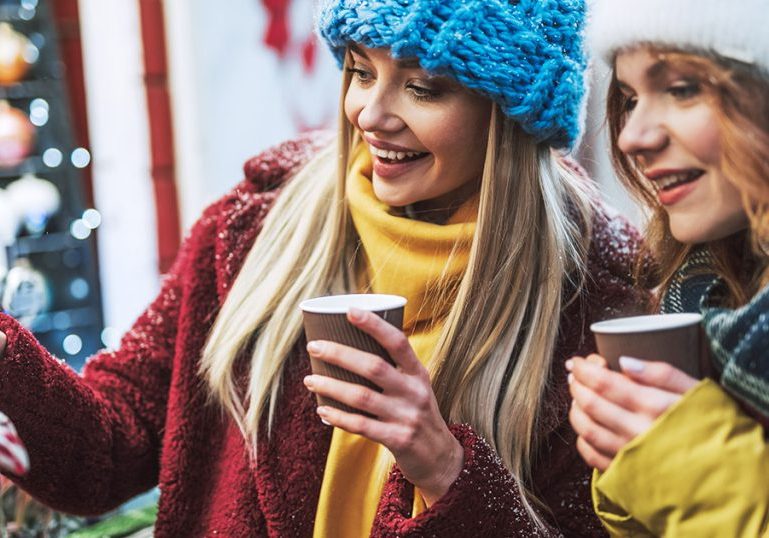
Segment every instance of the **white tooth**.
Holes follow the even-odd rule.
[[[398,152],[397,155],[397,159],[399,160],[403,160],[406,156],[407,155],[403,152]]]
[[[387,158],[391,160],[395,160],[397,156],[397,153],[393,151],[390,151],[387,156]]]

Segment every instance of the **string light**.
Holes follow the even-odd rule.
[[[95,209],[88,209],[82,214],[82,219],[86,226],[93,230],[99,227],[102,221],[102,217],[100,213]]]
[[[101,333],[101,339],[103,344],[109,349],[115,349],[119,346],[120,340],[120,334],[118,330],[112,327],[105,327]]]
[[[55,168],[61,165],[63,160],[63,156],[60,150],[56,148],[49,148],[44,151],[43,156],[43,161],[45,165],[51,168]]]
[[[83,278],[79,278],[81,277],[75,279],[70,283],[69,290],[72,297],[78,300],[82,300],[88,297],[90,289],[88,282]]]
[[[91,228],[81,219],[75,219],[70,226],[70,232],[73,237],[80,240],[85,240],[90,236],[91,232]]]
[[[41,98],[35,98],[30,104],[30,120],[35,126],[40,127],[46,124],[49,119],[49,105],[47,101]]]
[[[82,349],[83,345],[82,340],[78,335],[74,334],[70,334],[63,339],[62,346],[66,353],[72,356],[77,355]]]
[[[71,161],[73,165],[77,168],[85,168],[89,164],[91,160],[91,156],[88,150],[84,148],[77,148],[72,152],[71,157]]]

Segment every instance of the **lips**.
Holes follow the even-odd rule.
[[[705,172],[696,168],[691,170],[670,172],[660,171],[646,174],[654,182],[658,190],[663,191],[670,190],[685,184],[697,181]]]
[[[373,156],[388,163],[413,161],[424,157],[429,154],[425,152],[403,151],[388,150],[380,148],[370,145],[370,151]]]
[[[657,196],[660,203],[665,206],[670,206],[677,203],[693,191],[696,186],[696,182],[704,175],[705,171],[697,168],[690,168],[688,169],[661,169],[647,170],[644,174],[654,185],[657,191]]]

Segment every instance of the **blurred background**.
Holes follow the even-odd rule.
[[[33,331],[52,353],[79,371],[87,357],[104,347],[112,348],[157,292],[185,234],[202,209],[241,180],[243,162],[264,149],[305,130],[335,127],[341,77],[330,55],[313,33],[314,0],[0,0],[0,300],[4,309]],[[125,536],[136,531],[150,536],[157,492],[136,500],[101,522],[66,517],[34,504],[5,479],[0,479],[0,536]],[[601,121],[606,73],[597,65],[593,76],[587,128],[577,155],[599,183],[606,199],[637,224],[641,216],[614,180],[609,168]]]
[[[307,129],[335,128],[340,76],[331,56],[313,33],[313,0],[225,0],[217,3],[199,0],[0,0],[0,242],[0,274],[2,307],[27,325],[53,353],[78,370],[97,349],[116,346],[122,334],[157,292],[162,273],[170,267],[182,238],[204,207],[241,180],[243,162],[269,146]],[[637,223],[639,217],[609,172],[601,125],[605,74],[596,68],[589,108],[589,122],[577,156],[600,183],[607,199]]]

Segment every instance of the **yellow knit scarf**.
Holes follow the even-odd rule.
[[[430,358],[456,295],[456,285],[461,279],[467,266],[477,218],[478,196],[473,196],[458,208],[446,223],[441,225],[404,218],[376,198],[371,181],[372,164],[366,144],[358,144],[351,156],[351,167],[346,186],[348,200],[354,226],[360,239],[360,291],[400,295],[408,299],[404,315],[404,331],[423,365]],[[385,447],[359,436],[335,428],[326,464],[314,529],[314,537],[353,537],[368,536],[375,515],[383,484],[380,463],[389,457]],[[425,508],[420,495],[415,495],[414,516]]]

